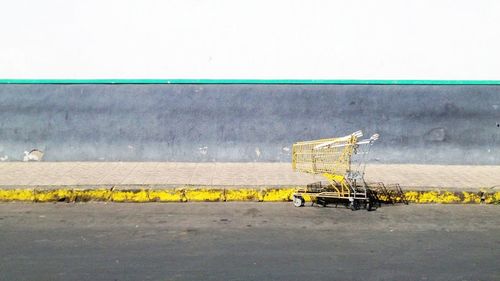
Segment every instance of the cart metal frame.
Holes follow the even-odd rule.
[[[329,181],[327,185],[317,184],[311,184],[304,188],[297,189],[293,196],[294,205],[298,207],[304,206],[305,202],[304,196],[309,196],[313,203],[317,203],[325,206],[328,204],[343,204],[353,210],[357,210],[363,207],[370,211],[374,206],[375,202],[375,197],[364,180],[364,172],[366,165],[366,158],[373,143],[378,139],[379,135],[375,134],[368,139],[359,140],[363,135],[362,131],[357,131],[349,135],[338,138],[322,139],[295,143],[292,147],[292,167],[294,171],[315,174],[320,174]]]

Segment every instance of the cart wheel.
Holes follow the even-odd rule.
[[[372,211],[372,202],[368,201],[366,204],[366,210],[368,211]]]
[[[353,202],[351,202],[350,206],[352,211],[358,210],[360,208],[359,203],[359,201],[358,203],[355,199]]]
[[[295,207],[303,207],[305,203],[305,201],[303,197],[299,196],[294,196],[293,203]]]
[[[327,205],[326,199],[322,198],[318,198],[317,200],[317,204],[321,205],[322,207],[326,207]]]

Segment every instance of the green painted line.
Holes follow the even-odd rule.
[[[321,80],[311,79],[0,79],[0,84],[262,84],[319,85],[500,85],[500,80],[364,80],[348,79],[344,80],[340,79],[325,79]]]

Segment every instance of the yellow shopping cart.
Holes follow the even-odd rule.
[[[323,175],[327,180],[329,184],[315,183],[311,184],[304,188],[297,189],[293,196],[293,204],[298,207],[304,206],[305,201],[304,196],[310,197],[313,203],[317,203],[325,206],[331,203],[345,205],[353,210],[356,210],[363,206],[369,211],[373,207],[375,202],[374,197],[364,180],[364,173],[366,162],[366,158],[373,143],[378,139],[379,135],[375,134],[368,139],[360,139],[363,135],[360,130],[344,137],[299,142],[292,145],[292,167],[294,171]]]

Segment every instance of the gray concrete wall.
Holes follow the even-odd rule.
[[[361,129],[368,135],[376,132],[381,136],[369,157],[372,162],[393,163],[500,164],[500,86],[492,86],[316,85],[95,85],[89,84],[67,85],[14,85],[2,84],[0,88],[0,157],[9,156],[9,161],[22,159],[23,151],[38,148],[45,152],[44,160],[49,161],[280,161],[290,162],[290,146],[296,141],[339,136]]]

